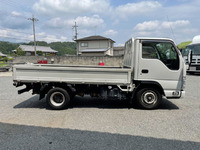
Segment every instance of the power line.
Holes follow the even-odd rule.
[[[10,29],[6,28],[7,29],[3,28],[6,30],[9,30],[13,32],[20,33],[28,35],[34,35],[34,40],[35,38],[35,22],[39,20],[33,20],[35,21],[31,20],[35,17],[30,18],[26,17],[25,17],[19,14],[20,15],[14,15],[10,12],[5,11],[7,10],[3,11],[2,12],[3,8],[2,10],[1,8],[0,13],[6,16],[17,17],[30,20],[33,22],[33,34],[23,32]],[[0,0],[1,3],[3,3],[4,8],[7,9],[10,7],[14,8],[18,7],[17,8],[25,7],[25,4],[23,3],[21,3],[17,1],[9,0],[11,1]],[[16,37],[21,35],[12,35],[10,32],[8,36],[3,36],[6,38],[12,39],[16,39],[25,40]],[[57,38],[53,39],[55,38],[48,38],[50,37],[46,38],[45,37],[41,39],[49,39],[52,40],[50,39],[57,41]],[[33,4],[36,2],[32,2],[26,1],[26,4]],[[43,19],[43,21],[49,20],[51,19],[50,17],[48,18]],[[38,35],[39,37],[43,35]],[[13,38],[13,36],[15,37],[17,38]],[[25,10],[27,7],[26,5],[26,7]],[[28,7],[30,7],[29,5]],[[1,37],[3,37],[2,35]],[[40,39],[42,38],[38,38]],[[35,39],[34,41],[36,41]]]
[[[14,39],[27,40],[28,37],[29,38],[31,38],[27,36],[29,35],[33,35],[33,34],[22,32],[16,31],[11,29],[6,29],[11,31],[13,32],[20,33],[22,33],[26,35],[27,38],[25,38],[27,39],[21,38],[20,37],[24,36],[22,35],[12,35],[12,33],[10,32],[6,34],[8,35],[0,35],[2,37],[9,38],[10,39]],[[46,36],[48,35],[39,35],[35,34],[37,35],[37,39],[39,39],[37,41],[51,40],[52,41],[58,41],[57,38],[49,37]],[[6,30],[5,28],[2,30]]]
[[[5,36],[0,35],[1,38],[13,39],[18,40],[29,41],[31,40],[21,38],[17,38],[13,37]]]
[[[15,29],[4,28],[0,27],[0,29],[5,30],[9,30],[13,32],[26,34],[31,35],[33,34],[25,32],[15,30]]]
[[[22,4],[14,1],[10,1],[0,0],[0,2],[4,4],[5,5],[16,8],[16,7],[22,9],[20,8],[24,8],[21,10],[25,10],[23,9],[29,7],[32,8],[30,6],[26,5],[20,5]],[[16,15],[18,16],[13,15],[10,13],[6,12],[7,9],[8,8],[4,7],[6,10],[2,11],[4,9],[1,8],[0,12],[3,12],[1,13],[6,14],[13,17],[17,17],[25,19],[29,18],[27,17],[26,17],[19,15],[20,16]],[[27,1],[26,2],[27,4]]]
[[[6,15],[5,17],[9,16],[12,17],[16,17],[24,19],[27,19],[29,17],[25,17],[20,15],[14,15],[8,12],[0,10],[1,16]]]
[[[3,3],[6,5],[11,6],[15,6],[16,8],[16,4],[11,3],[10,1],[0,0],[2,4]],[[17,5],[19,5],[18,3]]]
[[[24,41],[32,41],[30,40],[29,40],[26,38],[27,39],[23,38],[19,38],[11,36],[8,36],[0,35],[1,38],[14,39],[21,41],[21,40]],[[56,41],[54,42],[58,41],[54,39],[56,38],[49,38],[51,37],[45,38],[47,37],[43,37],[41,38],[37,38],[40,39],[36,41],[45,41],[45,39],[51,40],[52,41]]]

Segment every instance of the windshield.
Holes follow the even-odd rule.
[[[187,48],[183,50],[182,53],[183,56],[187,56],[190,50],[191,50],[193,55],[200,55],[200,45],[190,45],[186,47]]]

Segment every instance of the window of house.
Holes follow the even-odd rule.
[[[88,47],[88,43],[86,42],[81,42],[81,47]]]
[[[31,52],[26,52],[26,56],[31,56]]]

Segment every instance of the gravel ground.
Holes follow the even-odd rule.
[[[0,77],[5,76],[12,76],[12,72],[0,72]]]
[[[163,99],[163,103],[160,109],[156,110],[142,110],[135,108],[129,109],[129,105],[125,102],[113,101],[102,101],[98,99],[92,99],[89,97],[79,98],[81,97],[75,97],[75,101],[69,109],[59,111],[51,110],[46,107],[45,99],[38,101],[38,96],[33,96],[30,92],[19,95],[17,94],[17,90],[12,84],[12,78],[9,73],[6,75],[0,72],[0,103],[1,101],[0,110],[0,132],[5,134],[5,136],[9,139],[12,134],[10,136],[3,132],[5,127],[18,129],[28,128],[24,135],[35,137],[45,133],[39,131],[45,131],[59,134],[62,130],[64,134],[59,136],[65,136],[65,132],[71,132],[76,131],[77,134],[82,134],[86,136],[85,138],[90,138],[96,135],[101,137],[100,142],[106,142],[105,139],[106,139],[113,143],[108,137],[112,138],[112,136],[119,138],[121,137],[126,138],[130,137],[130,142],[135,139],[139,143],[146,140],[153,144],[160,142],[165,142],[164,146],[170,148],[170,143],[175,146],[177,141],[180,145],[177,149],[188,149],[188,145],[192,149],[197,149],[196,146],[200,146],[200,91],[199,93],[200,85],[200,75],[187,76],[186,94],[185,98],[179,99],[171,99],[169,100]],[[77,143],[80,142],[80,139],[75,138]],[[154,144],[151,148],[147,147],[149,149],[155,149]],[[12,149],[13,148],[7,145],[3,145]],[[47,132],[49,138],[53,138]],[[2,142],[2,136],[0,136],[0,142]],[[123,140],[121,144],[127,144]],[[33,132],[32,130],[38,131],[39,132]],[[121,149],[120,147],[113,149]],[[27,131],[31,128],[30,132]],[[92,145],[88,145],[89,148]],[[92,148],[95,148],[93,144]],[[121,143],[116,144],[116,146]]]

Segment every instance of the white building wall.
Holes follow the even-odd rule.
[[[106,55],[113,56],[113,42],[109,40],[96,40],[94,41],[78,41],[77,44],[77,50],[79,51],[87,49],[110,49],[104,53]],[[81,46],[81,43],[87,43],[87,46],[85,47]],[[81,54],[80,52],[79,54]]]

